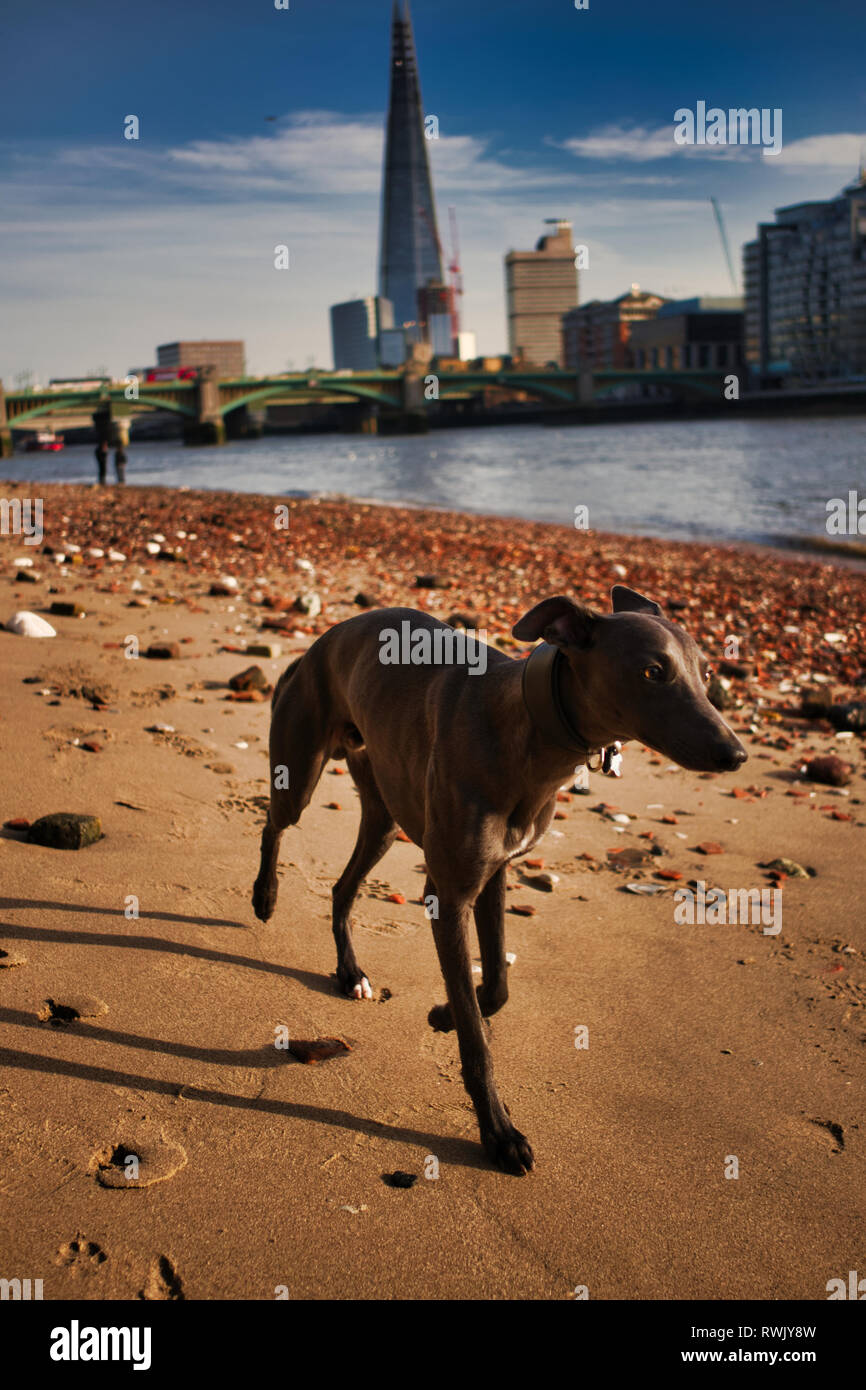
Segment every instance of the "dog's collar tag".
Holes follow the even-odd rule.
[[[618,778],[622,776],[622,763],[621,742],[617,741],[603,750],[601,769],[604,774]]]

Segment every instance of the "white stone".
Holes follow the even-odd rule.
[[[41,638],[56,637],[56,631],[45,619],[38,615],[28,611],[18,611],[5,624],[6,630],[19,635]]]

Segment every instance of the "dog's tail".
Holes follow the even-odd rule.
[[[290,664],[277,681],[273,694],[269,744],[271,777],[270,818],[277,830],[296,823],[310,799],[328,760],[333,754],[332,703],[329,697],[326,666],[322,663],[322,638]]]

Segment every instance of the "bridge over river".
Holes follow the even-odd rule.
[[[299,407],[340,406],[353,409],[354,428],[375,433],[381,421],[391,430],[423,430],[429,422],[429,413],[439,402],[474,401],[481,410],[510,401],[535,401],[553,413],[651,394],[686,402],[719,401],[723,396],[725,373],[717,369],[665,370],[602,370],[576,373],[563,370],[439,370],[434,364],[423,368],[358,372],[307,371],[276,376],[219,379],[212,368],[201,368],[195,380],[143,382],[131,377],[122,382],[83,387],[69,386],[34,388],[5,394],[0,382],[0,458],[12,450],[12,431],[29,431],[62,424],[68,427],[92,419],[98,438],[114,444],[128,442],[130,419],[145,412],[168,411],[181,417],[188,444],[219,444],[226,441],[226,419],[236,412],[276,405]]]

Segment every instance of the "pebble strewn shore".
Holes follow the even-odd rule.
[[[520,615],[543,596],[562,591],[608,611],[610,585],[621,580],[653,597],[704,646],[711,663],[731,655],[729,637],[738,639],[737,658],[749,662],[759,683],[819,676],[855,690],[863,682],[866,627],[866,568],[791,558],[770,552],[609,535],[526,521],[369,504],[351,500],[286,500],[248,495],[154,489],[107,490],[83,486],[42,485],[44,546],[67,557],[58,567],[56,588],[69,589],[70,563],[116,587],[140,565],[167,587],[187,590],[190,577],[211,581],[225,575],[258,583],[269,608],[292,607],[299,592],[314,590],[320,601],[300,621],[316,634],[354,610],[356,593],[377,606],[399,604],[424,608],[446,618],[456,611],[475,616],[491,636],[505,636]],[[44,569],[53,557],[8,537],[9,564],[20,554]],[[3,495],[24,498],[34,489],[6,483]],[[108,559],[111,551],[126,557],[121,561]]]

